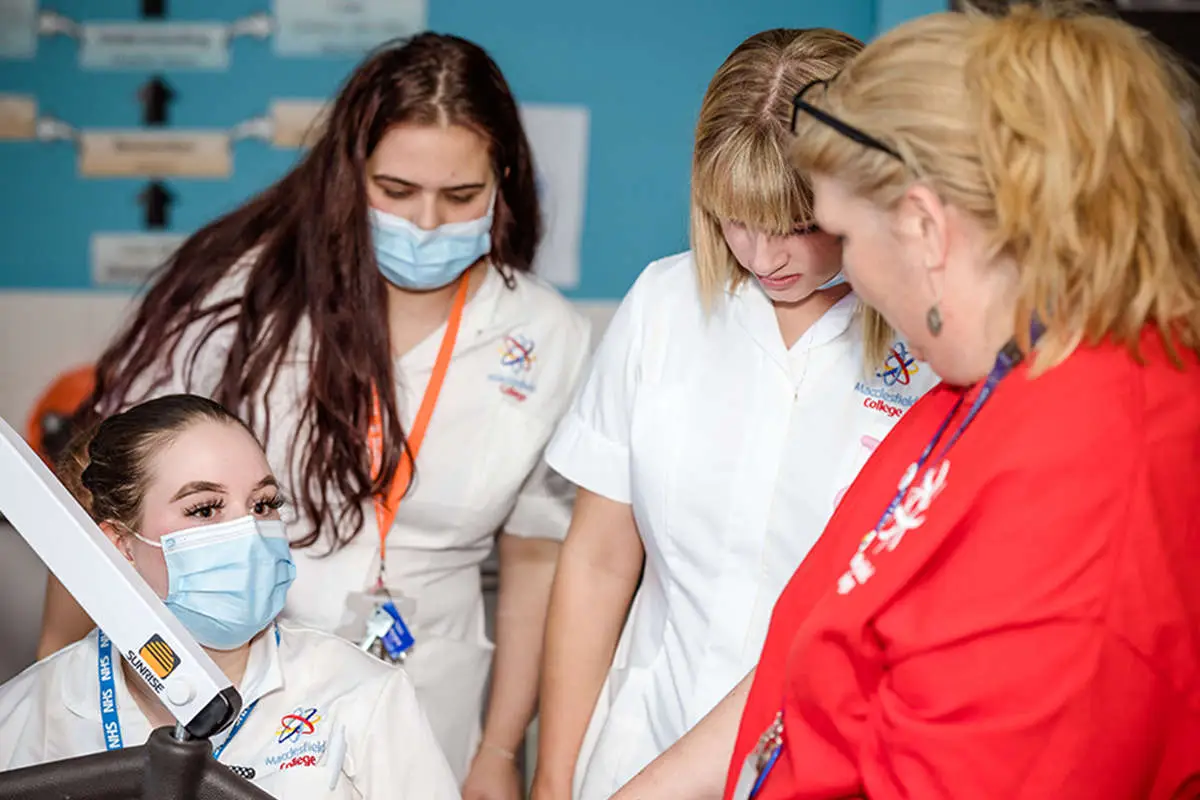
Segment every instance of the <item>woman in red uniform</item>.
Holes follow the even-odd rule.
[[[845,269],[855,289],[900,331],[946,381],[911,409],[868,463],[778,602],[742,722],[725,795],[761,798],[1086,798],[1090,800],[1200,797],[1200,634],[1200,160],[1191,140],[1190,81],[1149,40],[1118,20],[1091,16],[1057,17],[1027,6],[999,18],[947,12],[910,22],[873,43],[839,76],[796,97],[797,164],[813,178],[818,224],[844,241]]]

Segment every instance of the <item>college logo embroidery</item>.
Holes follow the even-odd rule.
[[[314,741],[310,740],[289,748],[283,752],[267,757],[264,763],[269,767],[274,767],[281,771],[297,767],[315,766],[319,763],[327,748],[326,741]]]
[[[892,346],[880,369],[875,372],[875,381],[855,383],[855,391],[864,396],[863,406],[897,420],[919,399],[919,395],[905,393],[902,389],[910,384],[920,369],[915,357],[911,354],[904,342],[896,341]]]
[[[898,341],[893,344],[889,355],[884,359],[883,369],[876,372],[876,377],[881,378],[885,386],[908,385],[911,381],[912,376],[919,372],[919,367],[904,342]]]
[[[865,584],[877,571],[871,558],[882,553],[894,551],[900,544],[907,533],[923,525],[930,505],[945,487],[950,462],[946,459],[935,469],[928,469],[919,482],[914,483],[915,464],[908,469],[900,484],[905,489],[903,498],[889,517],[885,520],[877,533],[873,530],[864,537],[849,564],[848,570],[837,580],[837,592],[842,595],[848,594],[859,585]]]
[[[528,372],[536,361],[534,341],[526,337],[518,336],[507,336],[502,351],[502,365],[512,369],[516,372]]]
[[[293,712],[282,717],[280,727],[276,730],[277,742],[283,744],[300,739],[301,737],[310,735],[315,732],[316,725],[321,719],[316,708],[297,707]]]
[[[498,383],[501,393],[520,402],[525,400],[536,389],[536,385],[528,380],[528,374],[532,371],[537,359],[535,341],[528,337],[516,334],[506,336],[500,347],[501,358],[500,362],[503,372],[489,375],[489,380]]]

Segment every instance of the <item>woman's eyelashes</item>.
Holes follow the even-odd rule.
[[[474,201],[478,196],[479,192],[464,193],[447,193],[442,196],[453,205],[465,205]],[[396,200],[404,200],[416,197],[418,191],[411,189],[385,188],[381,187],[384,193],[388,198]]]
[[[225,507],[225,500],[217,498],[203,501],[187,507],[184,511],[184,517],[200,519],[211,519],[214,515]]]
[[[261,498],[255,501],[252,507],[253,513],[260,516],[266,516],[280,509],[286,505],[286,501],[281,494],[276,494],[269,497]]]
[[[214,498],[194,504],[184,510],[184,517],[207,520],[215,518],[226,506],[225,500],[221,498]],[[280,494],[274,494],[254,499],[250,505],[250,513],[259,516],[267,516],[285,506],[287,500]]]

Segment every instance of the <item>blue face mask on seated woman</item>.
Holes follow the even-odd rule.
[[[435,290],[449,285],[474,263],[490,252],[495,200],[494,193],[485,216],[473,220],[445,224],[426,231],[409,220],[372,208],[368,211],[377,265],[380,271],[389,282],[401,288],[419,291]]]
[[[158,543],[134,534],[139,541],[163,550],[168,576],[168,591],[164,603],[202,646],[217,650],[235,650],[267,627],[283,608],[287,591],[297,574],[283,524],[280,520],[264,520],[249,515],[228,522],[196,527],[164,535]]]

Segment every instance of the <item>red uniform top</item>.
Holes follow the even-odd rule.
[[[873,455],[778,601],[740,729],[725,795],[730,797],[745,759],[782,708],[783,749],[757,798],[788,798],[1040,798],[1101,800],[1200,797],[1200,363],[1185,353],[1185,370],[1173,368],[1157,336],[1144,337],[1140,367],[1123,347],[1080,348],[1062,364],[1032,381],[1024,364],[1003,381],[941,463],[934,456],[909,489],[893,521],[851,570],[851,559],[895,495],[900,477],[925,447],[962,393],[940,386],[911,409]],[[979,391],[973,388],[942,441],[949,440]]]

